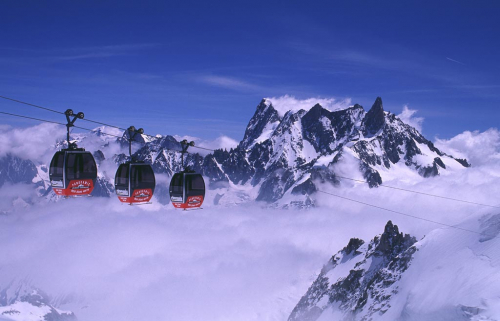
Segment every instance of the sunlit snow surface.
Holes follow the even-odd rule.
[[[80,320],[284,320],[314,279],[324,263],[353,237],[369,240],[383,231],[384,224],[390,219],[400,226],[400,230],[420,238],[427,234],[403,282],[405,294],[398,296],[393,305],[410,311],[438,313],[458,304],[480,307],[492,315],[499,312],[498,295],[500,290],[499,257],[499,238],[479,242],[480,235],[446,228],[344,201],[338,201],[325,195],[318,198],[321,208],[304,211],[263,209],[257,205],[223,207],[207,204],[204,210],[180,211],[158,205],[132,207],[120,204],[114,199],[89,198],[39,204],[0,216],[1,269],[0,284],[4,285],[14,278],[29,277],[35,285],[54,296],[72,295],[81,299],[57,307],[73,311]],[[481,231],[479,219],[485,214],[498,212],[410,195],[397,196],[390,190],[370,190],[359,187],[341,194],[420,216],[474,230]]]
[[[388,219],[399,226],[400,230],[422,240],[410,267],[403,276],[399,293],[394,298],[385,318],[392,321],[403,313],[410,320],[441,320],[460,305],[477,308],[479,313],[474,320],[498,320],[500,313],[500,243],[498,235],[500,228],[499,209],[471,205],[383,188],[370,189],[364,184],[342,180],[339,187],[324,185],[321,189],[346,197],[409,214],[475,231],[484,231],[494,237],[486,237],[389,212],[319,193],[313,195],[318,207],[307,210],[274,210],[252,202],[242,202],[238,195],[248,193],[245,186],[232,186],[231,201],[217,207],[213,202],[218,191],[208,190],[204,210],[178,211],[155,200],[153,205],[135,206],[121,205],[116,198],[83,198],[57,201],[39,197],[31,185],[4,185],[0,190],[0,288],[7,286],[12,280],[29,278],[32,284],[55,298],[75,298],[53,302],[57,308],[75,313],[79,320],[285,320],[327,261],[354,237],[368,241],[382,232]],[[452,149],[471,160],[471,168],[425,179],[403,168],[394,172],[382,172],[384,184],[499,206],[500,184],[500,135],[495,129],[484,133],[465,133],[447,141],[438,141],[436,145],[444,150]],[[2,140],[2,152],[26,153],[48,161],[52,154],[38,141],[26,147],[15,138],[11,141]],[[347,164],[341,164],[335,170],[342,174],[352,173]],[[115,168],[100,168],[113,173]]]

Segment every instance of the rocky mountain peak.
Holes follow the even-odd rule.
[[[311,109],[311,110],[313,109],[317,109],[319,110],[324,109],[322,105],[318,103],[314,105]]]
[[[320,117],[326,114],[326,113],[330,113],[327,109],[323,108],[320,104],[317,104],[315,105],[305,113],[304,118],[305,118],[305,122],[312,121],[310,122],[318,121]]]
[[[355,253],[358,249],[359,247],[365,243],[363,240],[356,238],[351,238],[347,246],[340,251],[346,255],[350,255],[351,253]]]
[[[8,154],[0,158],[0,187],[7,183],[31,183],[33,179],[37,174],[37,169],[34,163],[30,160],[22,159],[12,154]]]
[[[400,233],[398,227],[388,220],[382,234],[373,238],[368,244],[357,238],[350,239],[349,244],[332,257],[322,269],[318,277],[298,303],[289,317],[288,321],[311,321],[332,319],[339,320],[373,320],[391,308],[391,299],[398,290],[398,282],[404,272],[408,269],[416,249],[413,245],[417,240],[413,237]],[[380,257],[380,253],[385,255]]]
[[[365,137],[369,137],[374,135],[382,129],[385,123],[385,115],[382,101],[381,97],[377,97],[374,103],[369,111],[367,112],[363,121],[364,128],[363,129],[363,133]]]
[[[249,148],[253,144],[257,142],[262,135],[276,128],[277,125],[281,119],[277,111],[269,100],[263,99],[257,107],[255,112],[253,116],[249,122],[245,131],[244,137],[239,146],[245,149]]]
[[[397,225],[393,225],[392,221],[388,221],[384,229],[384,233],[381,234],[380,238],[375,238],[375,242],[379,241],[375,248],[374,255],[382,255],[390,257],[399,252],[403,249],[407,249],[416,242],[416,239],[407,234],[400,233]]]
[[[228,188],[228,195],[222,202],[230,199],[233,191],[227,186],[250,183],[252,191],[241,193],[244,200],[256,199],[282,206],[300,203],[307,207],[314,203],[307,200],[318,190],[316,184],[326,182],[338,187],[339,181],[335,172],[335,164],[354,163],[370,188],[383,184],[382,170],[399,170],[402,164],[424,177],[436,176],[445,171],[469,166],[467,161],[454,158],[440,151],[415,129],[391,114],[384,112],[382,100],[379,96],[368,113],[358,104],[348,108],[330,111],[314,101],[309,105],[288,105],[278,101],[275,109],[271,99],[263,99],[257,106],[254,114],[247,126],[244,137],[237,148],[222,152],[215,152],[202,156],[193,148],[185,158],[185,164],[206,177],[210,188]],[[153,138],[140,136],[141,142],[134,142],[132,147],[133,157],[152,165],[154,173],[163,173],[169,176],[182,169],[179,141],[174,136],[159,136]],[[0,160],[0,187],[6,182],[31,182],[36,174],[40,176],[33,181],[39,182],[46,196],[49,184],[47,173],[40,170],[49,164],[37,167],[32,162],[24,163],[7,155]],[[94,144],[82,144],[82,146],[94,145],[93,151],[99,166],[112,160],[116,165],[127,160],[128,151],[127,132],[116,141],[92,140]],[[109,196],[113,193],[113,173],[100,172],[94,195]],[[107,154],[114,149],[107,146],[114,143],[122,144],[122,150],[115,154]],[[100,133],[94,132],[81,138],[97,137]],[[382,242],[382,253],[385,246]]]

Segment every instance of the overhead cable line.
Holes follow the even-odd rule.
[[[64,112],[62,112],[52,109],[38,105],[11,98],[3,96],[0,95],[0,98],[16,102],[22,104],[26,105],[45,110],[60,114],[64,114]],[[116,126],[88,119],[82,119],[85,121],[103,125],[119,129],[126,130],[128,130],[117,126]]]
[[[194,148],[203,149],[204,150],[211,151],[215,151],[215,150],[203,147],[195,146],[191,146]]]
[[[38,121],[56,124],[65,126],[68,124],[53,121],[36,118],[27,116],[10,113],[0,111],[1,114],[4,114],[17,117],[29,119]],[[98,132],[105,135],[116,137],[118,138],[122,138],[122,136],[118,136],[113,134],[106,133],[101,131]],[[90,131],[94,131],[94,129],[91,129],[83,127],[73,125],[72,127]]]
[[[471,204],[495,208],[500,208],[500,206],[491,205],[475,202],[464,200],[449,197],[433,194],[422,192],[406,189],[387,185],[383,184],[381,184],[378,186],[392,189],[409,192],[423,195],[428,196],[455,201],[460,202]],[[339,178],[353,181],[363,183],[368,183],[367,181],[336,175],[335,176]]]
[[[48,108],[33,104],[22,101],[7,97],[3,96],[0,95],[0,98],[12,101],[26,105],[27,105],[38,108],[42,109],[56,113],[60,114],[64,114],[65,113],[61,112]]]
[[[0,111],[0,114],[4,114],[17,117],[29,119],[43,122],[52,123],[60,125],[66,126],[67,124],[54,121],[46,120],[27,116],[10,113]],[[117,135],[111,134],[101,131],[98,132],[104,135],[111,136],[119,138],[123,138],[123,136],[119,136]],[[81,129],[89,131],[95,131],[95,129],[91,129],[83,127],[73,125],[72,127]],[[182,152],[179,150],[169,148],[165,148],[165,149],[176,152]],[[155,137],[148,135],[144,134],[144,135],[152,137]],[[192,146],[195,147],[197,146]]]
[[[60,112],[56,110],[41,106],[29,103],[19,100],[3,96],[0,95],[0,98],[16,102],[22,104],[49,111],[60,114],[65,114],[62,112]],[[84,118],[83,121],[91,122],[94,123],[106,126],[111,127],[125,131],[128,129],[124,128],[121,128],[121,127],[105,123],[89,119]],[[210,151],[215,151],[215,150],[207,148],[195,146],[191,147]],[[157,138],[156,136],[145,134],[141,134],[143,135],[152,138]],[[24,116],[20,116],[20,117],[29,118],[29,117]],[[119,137],[115,135],[110,135],[110,136],[114,136]],[[73,127],[80,128],[76,126],[75,126]],[[43,121],[45,120],[41,120],[39,121]],[[173,149],[169,149],[167,150],[171,150]],[[35,119],[38,120],[40,119]],[[56,123],[58,122],[53,122]],[[85,129],[88,130],[90,129]]]
[[[387,188],[419,194],[454,201],[475,205],[484,206],[494,208],[500,208],[500,206],[497,206],[464,200],[428,193],[411,190],[397,187],[382,184],[378,186]],[[0,95],[0,98],[39,108],[60,114],[64,114],[64,113],[48,108],[33,104]],[[105,123],[92,120],[88,119],[84,119],[82,120],[106,126],[115,128],[126,131],[127,129]],[[343,179],[349,180],[362,183],[368,183],[367,181],[336,175],[336,177]],[[25,116],[11,114],[3,112],[2,113],[16,116],[31,119],[65,125],[61,123],[32,118]],[[215,152],[215,150],[203,147],[195,146],[191,147],[195,148]],[[86,130],[93,131],[92,129],[75,126],[74,127]],[[151,138],[158,138],[152,135],[146,134],[141,134]],[[122,138],[123,137],[119,136],[103,133],[104,134],[111,136]],[[176,151],[180,152],[181,151],[165,148],[168,150]]]
[[[327,192],[320,190],[317,191],[319,192],[340,198],[346,200],[364,205],[372,207],[393,213],[413,218],[432,223],[441,225],[447,227],[456,229],[484,236],[492,236],[487,234],[464,228],[459,227],[452,225],[436,221],[413,215],[393,210],[379,206],[364,202],[338,195],[333,193]]]
[[[318,190],[319,192],[339,198],[364,205],[372,207],[393,213],[436,224],[476,234],[490,236],[490,235],[483,233],[459,227],[436,221],[413,215],[389,209],[383,207],[360,201],[356,200],[329,192]],[[27,119],[56,124],[66,126],[67,124],[27,116],[4,112],[0,111],[0,114],[3,114]],[[455,199],[426,193],[408,190],[389,186],[379,185],[381,186],[420,194],[430,196],[438,197],[451,200],[458,201],[462,201],[462,200]],[[494,207],[498,207],[474,202],[463,201],[463,202],[479,205]],[[94,129],[87,128],[78,126],[72,126],[72,127],[81,129],[89,131],[94,131]],[[119,138],[123,137],[112,134],[106,133],[102,131],[98,132],[102,134]],[[358,180],[340,176],[336,177],[366,183],[366,181]],[[202,147],[197,148],[208,150],[212,150]],[[173,150],[171,149],[165,148],[168,150]]]
[[[1,114],[5,114],[7,115],[19,117],[28,119],[35,120],[43,122],[52,123],[62,125],[67,125],[62,123],[53,121],[45,120],[37,118],[14,114],[0,111]],[[75,125],[74,127],[76,127]]]

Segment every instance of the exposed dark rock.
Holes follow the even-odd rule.
[[[203,169],[204,167],[203,175],[209,177],[209,187],[212,188],[222,187],[230,181],[219,166],[213,154],[211,154],[204,158]]]
[[[391,259],[395,257],[407,249],[416,242],[416,239],[407,234],[400,233],[397,225],[393,225],[392,221],[388,221],[384,229],[384,233],[380,236],[379,241],[372,254],[373,255],[383,256]]]
[[[433,163],[431,166],[420,167],[418,170],[418,173],[422,176],[426,178],[429,177],[431,177],[439,175],[439,170],[436,162],[434,160]]]
[[[328,183],[337,187],[340,183],[339,179],[335,176],[335,174],[330,168],[323,166],[315,166],[310,170],[311,174],[311,180],[320,182],[322,184]]]
[[[114,186],[106,179],[102,177],[98,177],[94,186],[94,190],[92,192],[92,196],[95,197],[109,197],[114,194]]]
[[[377,171],[373,169],[365,163],[361,161],[360,166],[360,170],[362,173],[364,178],[367,182],[370,188],[377,187],[382,184],[382,179],[380,175]]]
[[[397,292],[398,286],[394,285],[408,268],[416,249],[413,245],[416,243],[416,239],[406,234],[400,233],[398,227],[389,221],[386,225],[382,234],[376,237],[367,245],[360,239],[352,238],[346,246],[329,260],[311,286],[295,307],[289,317],[288,321],[315,321],[320,317],[323,311],[329,307],[341,312],[344,316],[341,320],[369,320],[386,312],[390,305],[391,297]],[[337,268],[344,272],[343,263],[354,267],[340,275],[335,272]],[[331,275],[335,275],[335,279],[330,279]]]
[[[446,167],[441,158],[437,157],[435,159],[434,157],[434,162],[439,166],[444,169],[446,169]]]
[[[446,170],[450,160],[454,160],[466,167],[471,166],[466,160],[456,159],[440,151],[414,128],[404,123],[393,114],[384,111],[382,101],[379,96],[368,113],[359,105],[331,112],[317,103],[308,110],[288,111],[282,117],[267,98],[261,101],[247,126],[244,137],[237,147],[229,150],[220,149],[203,156],[191,147],[182,164],[180,155],[181,145],[173,136],[159,136],[152,139],[141,136],[133,143],[134,157],[151,165],[155,173],[171,176],[187,167],[202,174],[208,179],[207,186],[211,189],[247,184],[259,189],[257,200],[274,203],[287,194],[298,195],[310,195],[319,190],[315,183],[339,185],[334,170],[336,164],[344,162],[354,162],[370,187],[376,187],[383,183],[378,171],[380,167],[390,168],[402,162],[425,177],[437,176],[440,170]],[[20,165],[19,160],[6,159],[9,155],[0,160],[0,186],[7,182],[31,182],[37,174],[37,167],[29,161]],[[111,185],[99,180],[93,194],[97,196],[109,196],[113,190]],[[103,150],[108,142],[93,153],[98,164],[105,161]],[[47,182],[37,179],[37,190],[41,193],[50,190]],[[125,153],[113,156],[113,161],[118,164],[128,161],[129,157]],[[118,142],[128,149],[127,132]],[[432,164],[422,163],[423,155],[434,160]],[[102,135],[98,129],[93,135]],[[46,166],[38,166],[42,171]],[[40,173],[40,178],[48,175]]]
[[[214,158],[222,168],[223,171],[232,182],[236,184],[245,184],[255,173],[255,169],[251,166],[246,158],[246,153],[243,149],[236,148],[229,151],[216,150],[213,154]]]
[[[275,123],[281,121],[278,113],[271,104],[269,106],[264,98],[257,107],[256,111],[254,115],[251,119],[249,123],[245,132],[244,137],[239,146],[244,150],[248,148],[250,144],[256,140],[262,133],[265,127],[269,124]]]
[[[311,195],[318,189],[314,182],[339,184],[330,166],[342,161],[353,161],[349,158],[343,158],[348,144],[359,160],[359,169],[370,187],[376,187],[383,183],[381,177],[375,167],[382,166],[389,168],[403,159],[406,165],[415,169],[424,177],[438,175],[439,169],[445,169],[445,159],[450,157],[440,151],[412,127],[404,123],[393,114],[384,112],[382,101],[379,96],[368,113],[358,104],[342,110],[330,111],[317,104],[308,110],[288,111],[284,116],[280,116],[269,100],[262,100],[255,112],[246,129],[244,137],[236,149],[218,150],[204,157],[195,153],[187,155],[185,162],[189,167],[208,177],[208,188],[226,188],[230,183],[240,185],[249,183],[253,186],[259,186],[257,201],[276,202],[286,193],[297,195]],[[134,156],[151,164],[155,172],[170,175],[182,169],[179,152],[180,144],[171,136],[165,136],[147,143],[136,152]],[[433,165],[421,164],[417,156],[422,155],[422,144],[432,152],[435,159]],[[335,155],[328,165],[316,166],[317,159],[331,155]],[[124,155],[115,157],[116,162],[126,159]],[[310,175],[309,179],[303,180],[306,175]],[[468,163],[459,161],[463,165]]]
[[[357,252],[357,251],[362,244],[366,243],[362,240],[357,238],[351,238],[347,246],[340,251],[346,255],[350,255],[351,253],[360,254],[360,252]]]
[[[97,164],[99,164],[106,159],[105,158],[105,157],[102,151],[100,150],[98,150],[93,153],[93,155],[95,160]]]
[[[292,190],[292,194],[297,195],[310,195],[316,192],[317,190],[316,186],[314,184],[310,178],[304,182],[299,185],[295,186]]]
[[[354,140],[357,135],[354,131],[355,124],[360,118],[364,112],[363,108],[359,105],[343,110],[331,112],[323,108],[321,105],[317,104],[301,117],[301,122],[303,130],[303,138],[309,142],[314,147],[316,151],[322,154],[329,154],[339,149],[343,140]]]
[[[461,164],[462,166],[467,167],[471,167],[471,165],[466,159],[456,158],[455,160]]]
[[[363,133],[365,137],[371,137],[381,130],[385,124],[385,115],[381,98],[377,96],[377,98],[371,109],[367,112],[363,121],[364,128]]]

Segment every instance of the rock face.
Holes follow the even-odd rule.
[[[0,320],[34,320],[57,321],[76,321],[77,319],[73,312],[59,310],[52,305],[50,297],[42,291],[30,285],[26,280],[18,282],[14,282],[3,288],[0,287]]]
[[[32,161],[28,160],[24,160],[10,154],[8,154],[0,159],[0,187],[7,183],[31,183],[33,179],[37,174],[37,169],[35,165]]]
[[[318,277],[298,303],[289,317],[288,321],[316,321],[328,308],[328,313],[335,316],[331,320],[376,320],[377,315],[383,315],[390,307],[391,298],[398,293],[398,281],[411,263],[416,247],[412,246],[417,242],[415,238],[399,232],[398,227],[389,221],[386,225],[383,233],[366,244],[363,240],[352,238],[346,247],[333,256],[322,269]]]
[[[380,130],[382,130],[385,124],[385,115],[381,98],[377,96],[377,98],[371,109],[366,114],[363,120],[363,133],[365,137],[375,136]]]
[[[217,150],[210,154],[203,156],[197,153],[197,149],[191,148],[185,160],[186,165],[205,176],[210,189],[226,188],[232,185],[243,185],[253,192],[243,198],[273,203],[285,197],[290,198],[286,202],[297,204],[302,207],[308,202],[309,206],[315,206],[310,196],[318,190],[317,182],[337,185],[341,179],[335,169],[336,164],[353,164],[358,171],[345,176],[362,176],[372,188],[384,183],[381,173],[405,165],[424,177],[432,177],[448,169],[470,167],[465,159],[456,159],[440,151],[414,128],[404,123],[392,113],[384,111],[382,100],[379,96],[367,113],[359,104],[340,110],[330,111],[317,104],[307,110],[289,111],[281,116],[269,99],[263,99],[259,104],[245,131],[243,139],[236,148],[228,150]],[[155,173],[170,176],[182,169],[179,143],[172,135],[151,137],[138,135],[137,139],[140,143],[133,143],[134,157],[151,164]],[[7,156],[0,160],[5,165],[0,168],[0,186],[5,182],[27,182],[36,175],[36,169],[32,163]],[[126,154],[108,155],[109,144],[115,143],[128,151],[127,132],[114,142],[102,140],[101,131],[97,130],[78,140],[84,144],[96,140],[102,143],[93,152],[100,167],[103,162],[111,162],[113,167],[129,158]],[[100,173],[95,192],[96,196],[109,196],[114,193],[113,186],[114,173]]]

